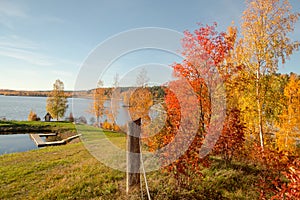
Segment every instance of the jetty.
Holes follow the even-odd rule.
[[[81,136],[81,134],[78,134],[67,138],[59,141],[45,142],[45,141],[41,139],[41,137],[50,136],[55,136],[58,134],[52,133],[48,134],[30,134],[30,137],[38,147],[50,146],[61,145],[65,144],[69,141],[73,139],[77,138]]]

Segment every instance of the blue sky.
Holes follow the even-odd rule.
[[[41,1],[35,0],[0,0],[0,89],[48,90],[52,89],[52,85],[56,79],[63,80],[66,89],[73,90],[82,65],[94,49],[109,38],[122,32],[137,28],[150,27],[159,27],[174,30],[180,32],[187,30],[194,31],[197,27],[197,23],[210,24],[216,21],[219,26],[219,30],[224,30],[234,21],[237,26],[245,6],[244,1],[232,0],[192,0],[188,1],[154,0],[106,0],[45,0]],[[106,74],[101,76],[107,86],[111,85],[114,74],[118,72],[124,82],[134,82],[134,77],[141,67],[148,67],[150,77],[157,78],[153,82],[166,82],[170,77],[167,67],[162,70],[157,69],[160,64],[166,66],[181,59],[177,55],[160,51],[147,49],[142,51],[132,52],[122,56],[115,60]],[[299,58],[299,52],[292,56],[290,61],[286,63],[285,68],[280,71],[284,73],[292,71],[300,73]],[[300,39],[300,23],[298,22],[294,33],[290,36],[294,39]],[[300,11],[300,0],[289,0],[296,11]]]

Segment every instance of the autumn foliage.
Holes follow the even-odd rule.
[[[300,79],[296,74],[282,75],[276,73],[280,62],[285,63],[286,59],[298,48],[299,42],[288,39],[288,33],[293,31],[293,27],[299,16],[299,13],[292,13],[289,1],[267,0],[248,1],[247,7],[243,15],[242,32],[238,35],[238,29],[232,25],[226,32],[217,32],[217,24],[202,26],[193,32],[185,31],[182,43],[184,60],[180,63],[176,63],[172,66],[175,80],[168,83],[165,88],[165,96],[164,107],[166,114],[164,125],[156,135],[143,140],[148,145],[148,149],[153,152],[166,147],[168,152],[163,151],[160,155],[162,164],[167,165],[164,169],[174,175],[179,185],[188,185],[193,177],[202,175],[201,170],[210,165],[209,157],[213,155],[221,158],[226,163],[231,164],[234,160],[258,167],[260,171],[257,186],[261,199],[299,199],[300,177],[299,149],[300,99]],[[217,98],[226,98],[227,106],[225,119],[223,124],[216,144],[207,142],[207,138],[219,130],[213,128],[212,121],[223,114],[214,115],[213,110],[213,101]],[[200,151],[204,146],[214,146],[212,153],[205,157],[201,156]],[[226,87],[226,94],[216,92],[222,86]],[[216,107],[221,111],[221,104]],[[189,148],[184,148],[187,143]],[[170,161],[176,157],[175,161]],[[177,157],[173,155],[181,155]]]
[[[154,150],[167,146],[169,151],[161,154],[163,166],[169,162],[171,158],[174,159],[175,155],[179,155],[177,159],[165,168],[168,171],[173,172],[180,184],[189,184],[189,174],[196,174],[201,175],[201,169],[209,164],[207,157],[202,158],[199,151],[207,134],[207,129],[210,125],[212,114],[211,99],[216,96],[212,88],[220,84],[215,76],[218,72],[218,69],[224,69],[222,64],[232,48],[232,41],[228,35],[224,32],[219,32],[216,30],[217,24],[210,26],[202,26],[193,33],[187,31],[183,32],[185,36],[182,41],[184,61],[173,65],[174,75],[178,79],[169,83],[165,91],[165,108],[167,112],[167,119],[161,133],[152,138],[152,141],[148,140],[149,149]]]
[[[28,121],[40,121],[40,119],[35,112],[31,110],[28,116]]]
[[[221,155],[223,159],[227,162],[231,162],[232,159],[241,155],[244,145],[245,138],[245,134],[244,131],[245,127],[241,120],[240,119],[240,111],[237,109],[232,109],[229,113],[224,124],[224,126],[221,134],[214,148],[214,152]]]
[[[291,40],[288,36],[297,21],[300,14],[291,12],[291,7],[288,1],[270,0],[249,0],[242,17],[241,32],[233,25],[228,28],[227,32],[218,31],[216,22],[212,25],[199,25],[198,29],[193,32],[185,31],[182,41],[183,52],[182,50],[183,62],[172,64],[175,80],[169,82],[165,87],[165,96],[163,108],[166,112],[166,116],[162,118],[164,126],[150,124],[153,131],[159,128],[159,132],[151,135],[151,130],[145,131],[144,135],[148,136],[144,141],[151,152],[158,152],[164,169],[174,175],[179,185],[188,185],[193,178],[202,175],[201,170],[210,165],[209,157],[213,156],[223,160],[228,166],[236,162],[241,162],[258,168],[259,180],[257,187],[261,199],[299,199],[300,177],[299,147],[300,141],[300,79],[296,74],[282,75],[277,73],[280,62],[284,64],[289,57],[299,46],[300,42]],[[227,100],[221,104],[214,105],[214,100],[223,98]],[[222,125],[218,129],[213,122],[217,120],[222,121]],[[201,153],[203,147],[208,148],[204,158]],[[227,88],[224,93],[220,92],[222,87]],[[217,139],[216,143],[212,140],[206,139]],[[222,110],[222,105],[227,107]],[[213,110],[218,110],[216,115]]]

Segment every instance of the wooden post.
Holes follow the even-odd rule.
[[[127,180],[126,189],[127,193],[140,184],[140,144],[141,124],[141,118],[140,118],[136,120],[128,123],[127,147]]]

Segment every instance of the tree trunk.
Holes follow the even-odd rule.
[[[262,108],[261,104],[260,87],[260,63],[257,65],[259,65],[257,70],[256,83],[256,100],[257,104],[258,118],[259,122],[258,123],[259,130],[260,144],[263,150],[264,148],[264,139],[263,132],[262,115]]]

